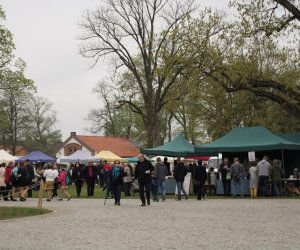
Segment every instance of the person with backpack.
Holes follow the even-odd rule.
[[[12,188],[18,192],[18,170],[19,164],[17,163],[16,162],[11,172],[10,177],[10,181]],[[20,197],[20,192],[19,195]]]
[[[231,166],[230,171],[232,178],[233,185],[232,188],[233,188],[232,193],[232,195],[233,199],[236,195],[239,187],[241,197],[244,197],[244,193],[243,182],[245,177],[244,174],[244,166],[240,163],[238,158],[234,158],[234,162]]]
[[[14,199],[14,187],[12,186],[11,177],[12,172],[13,168],[13,162],[9,162],[5,170],[5,177],[4,181],[6,185],[6,189],[5,196],[4,200],[8,201],[8,199],[10,193],[10,197],[11,201],[16,201],[18,200]]]
[[[110,171],[110,181],[112,190],[114,194],[115,204],[116,205],[120,206],[121,194],[121,190],[123,183],[123,179],[124,173],[120,163],[120,161],[116,160]]]

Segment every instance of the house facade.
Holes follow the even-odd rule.
[[[70,137],[57,148],[54,157],[58,158],[71,155],[78,150],[81,150],[89,152],[93,155],[95,155],[101,151],[105,150],[106,151],[110,151],[117,155],[121,157],[126,158],[137,156],[140,152],[140,148],[127,138],[121,137],[108,137],[104,136],[84,135],[77,135],[76,132],[71,132]]]

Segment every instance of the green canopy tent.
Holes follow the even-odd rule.
[[[298,143],[300,144],[300,133],[277,133],[276,135],[286,140],[293,142]]]
[[[291,166],[290,169],[292,169],[296,168],[300,169],[300,152],[296,150],[287,150],[289,151],[284,151],[284,154],[286,165]],[[286,140],[300,144],[300,133],[278,133],[276,135]]]
[[[211,143],[195,147],[195,152],[197,153],[216,152],[220,153],[227,152],[238,152],[257,151],[280,150],[300,150],[300,143],[289,141],[272,133],[272,132],[261,126],[256,127],[241,127],[232,129],[229,133]]]
[[[211,143],[195,147],[195,154],[216,153],[233,153],[254,151],[259,152],[272,151],[276,151],[278,157],[278,151],[281,155],[281,159],[285,162],[285,157],[284,152],[288,152],[291,151],[299,153],[300,147],[300,143],[290,141],[278,136],[262,126],[256,127],[241,127],[232,129],[229,133]]]
[[[194,154],[194,145],[188,142],[185,138],[182,133],[179,133],[176,138],[169,142],[164,145],[154,148],[143,149],[140,151],[144,154],[151,155],[160,155],[174,157],[178,156],[179,157],[193,156]]]

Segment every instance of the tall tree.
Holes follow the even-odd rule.
[[[13,52],[15,48],[15,46],[13,42],[13,38],[11,32],[7,29],[3,23],[6,19],[5,13],[0,4],[0,70],[6,66],[10,63],[13,57]],[[0,86],[1,88],[1,84]]]
[[[25,110],[26,102],[26,96],[28,92],[34,90],[33,82],[24,76],[25,65],[19,65],[19,69],[6,75],[5,80],[9,87],[1,90],[0,96],[0,100],[1,104],[0,108],[2,115],[3,123],[4,127],[0,130],[3,131],[2,138],[8,136],[8,143],[12,148],[13,154],[17,153],[16,152],[16,147],[18,144],[19,138],[23,131],[25,127],[25,122],[27,121],[28,117]]]
[[[143,102],[143,106],[136,105],[136,99],[132,92],[120,99],[118,103],[128,105],[132,111],[137,113],[141,116],[147,131],[147,146],[151,147],[157,145],[160,140],[159,135],[159,115],[164,106],[168,101],[168,92],[170,88],[176,81],[177,76],[183,71],[184,67],[180,61],[180,57],[187,52],[172,38],[172,34],[184,20],[188,18],[194,9],[193,2],[188,0],[182,1],[158,0],[116,0],[106,0],[103,6],[94,11],[88,11],[85,17],[82,26],[84,32],[81,38],[83,42],[81,49],[81,54],[86,57],[95,59],[94,64],[98,62],[99,58],[108,55],[113,55],[117,62],[117,69],[130,71],[134,79],[135,92],[139,92]],[[139,53],[140,60],[135,60]]]
[[[299,87],[300,73],[299,35],[300,25],[300,1],[262,1],[244,0],[242,1],[232,1],[232,5],[237,8],[240,14],[239,19],[239,26],[237,39],[240,44],[236,47],[235,56],[233,52],[228,58],[240,57],[239,64],[228,66],[233,70],[223,70],[227,67],[219,67],[219,80],[228,92],[247,91],[275,102],[291,115],[300,120],[300,85]]]
[[[42,97],[36,96],[32,94],[28,94],[26,98],[26,102],[25,111],[28,118],[24,123],[26,129],[24,130],[22,135],[23,137],[22,143],[25,148],[30,151],[39,149],[51,155],[53,149],[61,139],[62,136],[60,131],[55,128],[57,122],[56,113],[53,109],[53,104],[48,100]]]

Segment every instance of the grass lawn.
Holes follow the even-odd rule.
[[[105,198],[106,190],[103,192],[99,185],[95,185],[94,194],[94,195],[91,199],[103,199]],[[67,192],[71,195],[72,199],[78,199],[77,197],[76,190],[74,184],[67,189]],[[231,198],[225,197],[221,195],[209,195],[208,194],[207,199],[233,199]],[[87,195],[87,191],[86,184],[84,184],[82,188],[81,194],[80,198],[88,198]],[[122,199],[139,199],[139,194],[135,193],[134,197],[125,197],[123,191],[122,193]],[[300,197],[300,196],[288,196],[282,198],[293,199],[299,199]],[[168,194],[166,199],[174,199],[176,195]],[[257,198],[259,199],[279,199],[275,197],[271,197],[265,198],[265,197]],[[33,192],[33,196],[34,198],[38,198],[38,192]],[[190,195],[189,198],[192,199],[196,199],[198,195]],[[246,196],[245,199],[251,199],[250,197]],[[44,198],[46,198],[46,192],[44,192]],[[238,195],[235,199],[239,199]],[[159,197],[160,199],[160,194]]]
[[[0,207],[0,220],[4,220],[9,219],[24,217],[33,216],[51,213],[53,211],[46,209],[31,208],[17,207]]]

